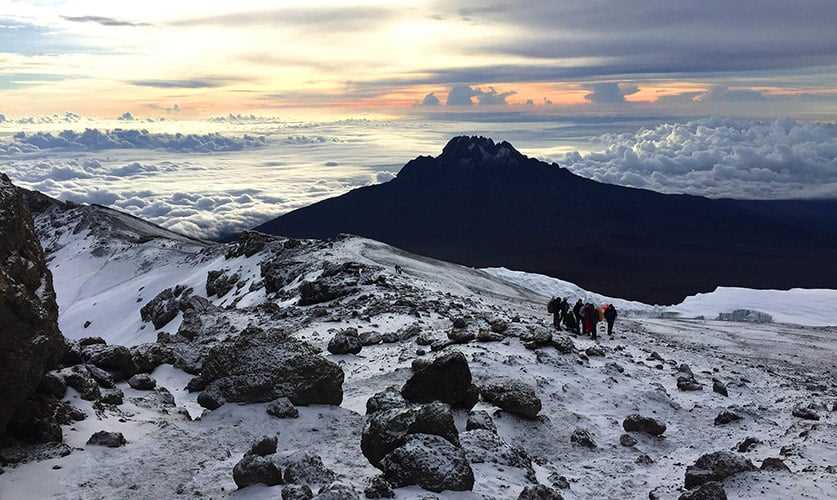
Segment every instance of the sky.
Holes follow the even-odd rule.
[[[703,0],[568,0],[476,1],[472,0],[372,1],[160,1],[126,2],[98,1],[0,0],[0,102],[5,115],[46,114],[69,111],[97,117],[174,115],[191,118],[238,113],[268,113],[297,118],[437,116],[441,113],[512,113],[516,115],[726,115],[770,117],[829,118],[837,111],[837,4],[831,0]]]
[[[522,152],[595,180],[671,193],[747,199],[837,198],[837,3],[833,0],[521,0],[513,2],[464,0],[370,1],[100,1],[0,0],[0,169],[19,184],[65,200],[108,205],[193,236],[218,237],[251,227],[288,211],[358,187],[391,180],[406,162],[419,155],[436,155],[455,134],[483,135],[510,142]]]

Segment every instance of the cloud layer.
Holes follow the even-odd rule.
[[[837,197],[837,124],[800,122],[791,120],[765,121],[722,119],[707,119],[678,123],[665,123],[633,133],[607,134],[598,138],[602,151],[587,154],[571,153],[559,159],[559,163],[581,175],[607,182],[668,192],[689,193],[715,197],[762,198]]]
[[[22,148],[33,147],[39,150],[57,149],[86,151],[91,150],[124,149],[160,149],[178,151],[203,152],[226,152],[261,146],[265,144],[265,137],[246,135],[239,137],[228,137],[218,133],[200,134],[179,134],[153,133],[146,130],[124,129],[103,130],[97,129],[87,129],[82,132],[67,130],[54,134],[50,132],[37,132],[33,133],[19,132],[13,136],[14,143]],[[123,121],[133,121],[134,117],[128,112],[118,118]]]

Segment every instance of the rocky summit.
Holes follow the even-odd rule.
[[[8,423],[0,451],[0,497],[4,499],[73,499],[268,498],[272,499],[439,498],[474,499],[746,499],[833,498],[837,485],[837,405],[835,330],[772,323],[671,319],[646,308],[621,307],[613,336],[593,338],[555,330],[545,307],[550,297],[525,281],[413,254],[377,241],[346,234],[329,240],[298,239],[248,232],[229,244],[192,239],[107,208],[56,202],[17,190],[3,178],[0,191],[0,262],[2,414]],[[511,175],[531,162],[503,142],[460,140],[447,145],[442,160],[419,160],[404,176],[423,175],[429,161],[468,175],[481,168]],[[550,166],[548,175],[570,176]]]

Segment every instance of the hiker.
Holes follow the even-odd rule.
[[[403,269],[402,268],[399,264],[395,264],[394,268],[395,272],[396,275],[400,275],[403,273]]]
[[[578,323],[575,315],[570,311],[563,315],[564,325],[568,332],[569,331],[575,334],[580,334]],[[567,306],[569,310],[569,305],[567,302]]]
[[[561,331],[561,326],[560,328],[561,320],[561,299],[557,297],[552,297],[547,305],[547,309],[549,313],[553,314],[553,325],[556,330]]]
[[[593,339],[597,338],[596,328],[598,321],[598,317],[595,306],[591,303],[587,303],[582,308],[581,312],[584,332],[585,334],[589,333]]]
[[[581,311],[583,306],[582,300],[579,298],[573,307],[572,312],[575,318],[576,324],[580,327],[582,323]]]
[[[612,304],[608,304],[604,311],[604,318],[607,323],[607,331],[609,336],[613,336],[613,328],[617,315],[616,308]]]

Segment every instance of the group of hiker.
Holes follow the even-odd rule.
[[[568,298],[552,297],[547,306],[548,312],[553,314],[553,326],[560,331],[564,328],[568,331],[578,334],[590,334],[593,339],[597,339],[597,327],[600,322],[606,322],[608,335],[612,335],[617,313],[616,308],[611,304],[604,304],[597,306],[590,302],[585,303],[579,298],[571,308]]]

